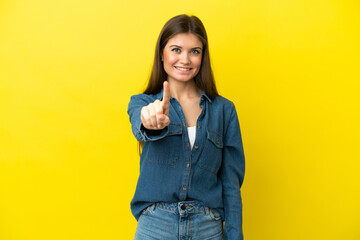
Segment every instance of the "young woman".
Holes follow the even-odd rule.
[[[174,17],[167,22],[160,33],[156,46],[153,68],[148,85],[144,93],[132,96],[128,108],[133,134],[142,146],[140,161],[140,173],[135,194],[131,204],[131,210],[138,222],[135,240],[152,239],[170,240],[181,239],[204,240],[218,240],[222,239],[235,240],[243,239],[242,226],[242,202],[240,190],[243,182],[245,168],[243,147],[238,119],[234,104],[230,101],[218,95],[211,69],[207,36],[205,29],[201,21],[196,16],[180,15]],[[226,224],[223,230],[223,220]]]

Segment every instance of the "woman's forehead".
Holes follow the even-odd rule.
[[[170,46],[175,45],[184,48],[195,48],[200,47],[201,49],[203,45],[201,41],[195,34],[191,33],[179,33],[170,38],[167,44],[165,45]]]

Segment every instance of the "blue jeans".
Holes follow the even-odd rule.
[[[135,240],[224,240],[223,229],[223,223],[220,214],[214,209],[209,208],[192,201],[185,201],[187,202],[171,203],[155,203],[144,210],[139,218],[135,236]]]

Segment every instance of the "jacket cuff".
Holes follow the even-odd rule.
[[[243,240],[243,235],[242,226],[238,227],[233,227],[229,226],[229,223],[228,226],[225,220],[225,226],[224,231],[225,239],[236,240]]]
[[[139,139],[142,139],[144,142],[149,141],[155,141],[163,138],[167,135],[169,130],[168,126],[161,130],[152,130],[146,129],[140,122],[140,126],[138,128],[137,136],[135,136]]]

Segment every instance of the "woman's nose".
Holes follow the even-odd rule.
[[[190,60],[188,54],[187,53],[183,53],[182,55],[181,53],[180,62],[180,63],[185,64],[190,64]]]

